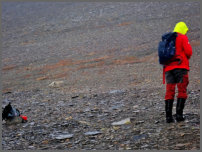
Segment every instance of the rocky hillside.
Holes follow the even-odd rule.
[[[196,2],[182,3],[155,2],[121,3],[36,3],[7,3],[3,2],[2,7],[2,85],[3,107],[9,102],[29,118],[27,123],[13,124],[8,124],[3,121],[2,129],[2,145],[4,150],[24,149],[73,149],[98,150],[105,149],[112,150],[131,149],[135,150],[140,149],[170,149],[191,150],[200,149],[200,24],[200,4]],[[173,30],[175,24],[180,21],[186,22],[189,28],[188,37],[193,48],[193,55],[190,60],[190,81],[188,89],[189,97],[186,102],[185,113],[186,121],[181,123],[165,124],[164,99],[165,87],[162,83],[162,67],[158,64],[157,47],[163,33]],[[175,103],[173,113],[175,115]]]

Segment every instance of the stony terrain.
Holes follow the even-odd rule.
[[[28,117],[28,123],[9,124],[4,121],[2,123],[2,144],[3,150],[53,149],[118,150],[125,149],[140,150],[153,149],[174,150],[200,150],[200,144],[200,17],[200,4],[196,2],[182,3],[145,2],[133,3],[34,3],[4,3],[2,5],[2,89],[2,108],[9,102],[23,114]],[[185,111],[186,122],[165,124],[164,101],[165,87],[162,83],[162,68],[158,63],[157,49],[162,33],[173,30],[177,21],[185,21],[189,28],[188,36],[193,49],[193,55],[190,61],[190,83],[188,89],[189,98],[187,99]],[[175,101],[173,112],[175,116]]]

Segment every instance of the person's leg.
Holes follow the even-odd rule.
[[[189,83],[188,77],[188,73],[187,73],[183,75],[183,79],[181,83],[177,83],[178,91],[177,103],[176,110],[176,120],[179,121],[177,122],[184,121],[183,113],[184,105],[185,107],[185,102],[187,98],[187,87]]]
[[[166,85],[166,89],[165,100],[174,100],[175,94],[175,90],[176,84],[174,83],[167,83]]]
[[[172,115],[172,111],[174,99],[175,93],[175,88],[176,84],[166,84],[166,90],[165,101],[165,105],[166,119],[167,123],[173,122],[174,121]]]
[[[189,83],[188,72],[182,75],[182,81],[178,83],[177,84],[178,90],[178,94],[177,98],[180,98],[187,99],[188,95],[187,97],[187,87]]]
[[[174,121],[172,115],[172,111],[174,99],[175,93],[175,87],[176,85],[172,71],[168,71],[167,73],[166,71],[166,86],[165,101],[165,106],[166,118],[166,122],[169,123]]]

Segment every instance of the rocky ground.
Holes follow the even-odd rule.
[[[2,121],[2,146],[4,150],[52,149],[119,150],[123,149],[142,150],[151,149],[162,150],[200,150],[200,144],[200,17],[200,6],[198,2],[182,3],[160,3],[143,2],[139,3],[21,3],[3,3],[2,8],[2,81],[2,86],[3,107],[9,102],[23,114],[28,117],[28,122],[24,123],[9,124]],[[162,68],[158,63],[157,49],[162,33],[172,30],[175,24],[181,20],[185,21],[189,27],[188,37],[193,48],[193,55],[190,61],[190,83],[188,89],[188,97],[184,112],[186,118],[185,122],[165,124],[164,99],[165,87],[162,83]],[[175,115],[175,101],[173,113]]]

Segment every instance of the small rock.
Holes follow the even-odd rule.
[[[62,81],[55,81],[50,84],[49,83],[49,87],[60,87],[65,83]]]
[[[136,105],[132,107],[135,109],[139,107],[140,106]]]
[[[183,144],[177,144],[176,147],[182,147],[190,145],[190,143],[187,143]]]
[[[169,130],[173,130],[174,128],[174,126],[172,126],[167,129]]]
[[[112,124],[113,126],[118,125],[130,124],[131,122],[130,118],[126,118],[126,119],[116,122],[113,122]]]
[[[88,136],[101,134],[101,132],[99,131],[93,131],[91,132],[87,132],[83,134],[87,135],[88,135]]]
[[[93,118],[95,116],[91,114],[88,115],[89,118]]]
[[[32,146],[28,146],[29,149],[34,149],[36,147]]]
[[[25,128],[29,125],[27,123],[22,126],[24,128]]]
[[[69,104],[67,105],[71,107],[75,105],[71,103],[69,103]]]
[[[67,120],[67,121],[72,119],[72,116],[68,116],[70,117],[66,117],[65,120]]]
[[[113,90],[108,93],[112,94],[119,93],[123,93],[125,91],[121,90]]]
[[[76,96],[73,96],[70,98],[74,99],[79,97],[77,94]]]
[[[140,134],[141,131],[137,128],[133,128],[134,135],[135,134]]]
[[[99,95],[95,94],[94,93],[93,97],[97,97]]]
[[[103,105],[107,103],[106,102],[105,100],[101,100],[100,103],[101,104]]]
[[[141,135],[136,135],[132,138],[136,141],[142,139],[148,136],[145,134],[139,134]]]
[[[43,142],[42,140],[42,144],[48,144],[50,142],[48,140],[44,140]]]
[[[146,110],[147,108],[146,107],[142,107],[141,110]]]
[[[180,133],[180,135],[182,138],[185,134],[186,133]]]
[[[113,126],[114,131],[115,130],[119,130],[121,128],[119,127]]]
[[[147,144],[142,146],[140,147],[142,148],[146,148],[150,146]]]
[[[36,79],[37,81],[44,80],[48,78],[47,76],[42,76],[44,77],[40,77]]]
[[[83,111],[85,112],[89,112],[90,110],[90,108],[87,108]]]
[[[63,134],[59,134],[53,135],[54,138],[59,140],[72,138],[73,136],[73,134],[61,133]]]
[[[131,150],[133,148],[126,146],[125,150],[126,149],[127,150]]]
[[[135,110],[135,111],[132,112],[134,113],[139,113],[140,111],[139,110]]]
[[[110,110],[118,110],[125,105],[121,104],[118,104],[116,105],[112,105],[114,106],[110,107]]]
[[[90,123],[85,121],[79,121],[79,123],[83,124],[90,125]]]
[[[28,123],[31,125],[32,126],[36,123],[34,122]]]
[[[137,124],[136,125],[144,123],[144,121],[139,121],[135,123]]]
[[[41,104],[38,105],[40,106],[45,106],[45,103],[41,103]]]

